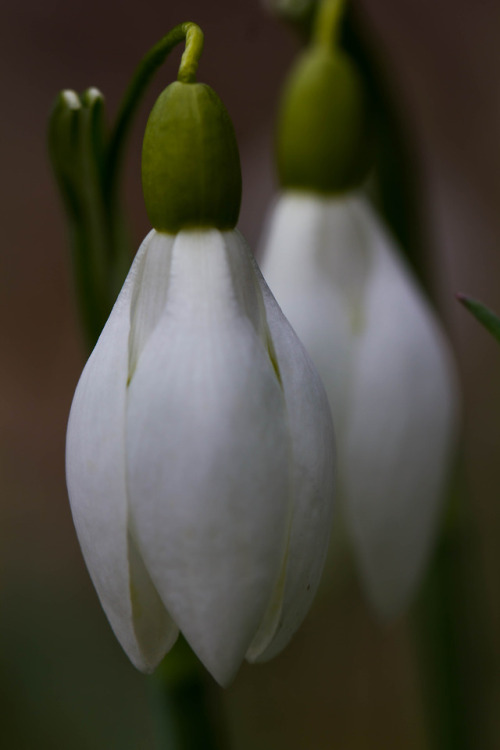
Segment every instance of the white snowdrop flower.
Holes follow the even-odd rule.
[[[317,588],[326,553],[332,517],[333,475],[333,432],[326,394],[306,353],[265,284],[241,235],[234,228],[239,211],[241,176],[233,127],[219,99],[209,87],[189,81],[170,85],[160,97],[148,121],[143,152],[143,184],[148,212],[154,228],[142,243],[123,288],[80,379],[72,405],[67,434],[67,482],[75,525],[89,572],[115,634],[133,663],[144,672],[153,670],[181,632],[219,684],[228,685],[245,657],[252,661],[269,658],[284,647],[305,616]]]
[[[371,168],[373,133],[370,101],[357,66],[338,45],[344,0],[324,0],[320,6],[311,45],[298,59],[286,83],[278,120],[277,163],[282,192],[272,211],[261,251],[264,275],[283,310],[311,356],[325,385],[333,415],[338,447],[339,486],[354,551],[368,597],[382,618],[391,618],[406,608],[426,565],[436,535],[457,434],[458,388],[452,355],[438,321],[393,242],[359,188]]]
[[[435,316],[382,224],[364,197],[356,190],[333,198],[289,190],[280,197],[273,210],[263,250],[263,273],[281,306],[315,363],[327,390],[335,422],[339,457],[339,486],[357,560],[369,598],[382,617],[392,617],[406,607],[420,577],[435,539],[457,436],[459,396],[454,364],[446,338]]]

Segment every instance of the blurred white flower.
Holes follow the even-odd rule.
[[[79,381],[72,406],[67,433],[67,480],[74,521],[88,568],[114,632],[133,663],[143,671],[152,671],[176,639],[179,629],[216,680],[227,685],[246,656],[251,661],[269,658],[284,647],[305,616],[319,582],[331,526],[333,483],[333,435],[327,398],[311,362],[262,279],[249,250],[238,232],[207,229],[170,234],[153,231],[144,240],[108,321]]]
[[[336,431],[339,457],[339,484],[355,553],[368,596],[381,617],[392,617],[404,609],[415,589],[429,555],[437,529],[456,437],[459,397],[454,364],[440,325],[380,222],[360,193],[352,192],[333,197],[289,191],[280,198],[274,208],[261,256],[264,275],[277,299],[317,367],[330,399]]]

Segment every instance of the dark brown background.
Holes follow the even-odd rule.
[[[242,150],[244,189],[241,229],[254,246],[274,189],[271,155],[272,122],[278,88],[298,46],[291,33],[266,16],[257,0],[230,0],[126,3],[109,0],[3,1],[0,10],[0,476],[0,745],[7,748],[98,749],[154,748],[154,722],[148,701],[148,683],[130,665],[111,633],[87,576],[72,526],[64,481],[64,444],[67,415],[84,356],[72,297],[64,220],[46,157],[46,118],[57,90],[97,85],[106,95],[110,112],[114,112],[132,70],[145,51],[174,24],[190,19],[202,25],[207,39],[199,76],[217,90],[232,115]],[[500,5],[494,0],[356,0],[355,5],[408,126],[416,163],[421,171],[420,196],[428,252],[443,311],[454,342],[463,379],[466,477],[471,534],[470,567],[485,598],[490,648],[482,675],[485,692],[480,706],[485,736],[498,737],[499,726],[500,518],[500,352],[497,344],[454,302],[455,291],[467,291],[500,310]],[[265,667],[245,667],[224,697],[234,750],[424,749],[429,746],[415,646],[407,619],[383,630],[371,618],[362,599],[342,540],[336,564],[308,621],[286,653]],[[137,244],[148,229],[140,191],[139,166],[140,141],[148,105],[138,118],[127,167],[127,204],[131,228]],[[149,103],[176,74],[177,57],[163,68],[152,87]]]

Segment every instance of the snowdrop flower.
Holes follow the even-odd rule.
[[[154,228],[142,243],[115,306],[80,379],[72,405],[67,434],[67,482],[75,525],[90,575],[115,634],[134,665],[145,672],[153,670],[181,633],[220,685],[229,684],[245,657],[251,661],[268,659],[284,647],[305,616],[318,585],[328,543],[333,493],[333,435],[327,397],[309,358],[268,289],[243,238],[234,228],[239,212],[241,181],[239,159],[233,127],[223,106],[213,90],[191,80],[174,83],[163,92],[150,115],[143,146],[143,185],[148,213]]]
[[[339,483],[356,556],[369,597],[382,617],[392,617],[407,606],[430,552],[438,524],[457,431],[458,392],[454,367],[448,344],[436,318],[373,210],[359,192],[331,199],[305,193],[287,192],[279,199],[273,211],[264,250],[263,271],[282,308],[308,350],[325,384],[335,421],[339,456]]]
[[[278,167],[284,190],[273,209],[261,252],[263,272],[276,298],[310,354],[326,387],[335,423],[339,457],[339,484],[354,550],[369,599],[383,619],[395,616],[407,606],[428,558],[438,525],[457,431],[458,391],[454,366],[447,341],[434,314],[386,230],[357,187],[369,165],[369,112],[360,78],[351,62],[333,46],[328,34],[299,60],[286,87],[278,128]]]

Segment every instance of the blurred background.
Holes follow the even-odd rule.
[[[56,93],[63,88],[99,87],[106,95],[108,112],[114,114],[134,67],[149,47],[178,22],[192,20],[202,25],[206,41],[198,78],[214,86],[232,116],[241,148],[244,189],[240,228],[255,249],[276,186],[272,161],[273,120],[280,86],[300,43],[293,33],[267,14],[258,0],[184,0],[181,4],[149,0],[138,5],[110,0],[48,0],[44,2],[3,0],[0,10],[1,101],[0,146],[0,747],[8,749],[159,750],[151,682],[134,670],[112,634],[85,569],[72,524],[64,478],[64,443],[68,411],[85,356],[73,295],[65,221],[46,153],[46,121]],[[455,301],[455,292],[467,292],[500,312],[500,5],[492,0],[352,0],[357,26],[376,79],[382,81],[406,136],[406,175],[415,204],[415,233],[425,253],[441,312],[455,348],[464,392],[464,459],[461,473],[463,537],[457,566],[464,574],[450,613],[467,623],[472,724],[478,748],[500,748],[500,387],[500,348]],[[244,666],[233,685],[223,693],[223,708],[233,750],[425,749],[432,747],[421,660],[433,658],[419,648],[412,615],[384,628],[373,619],[362,598],[348,550],[339,531],[335,561],[309,618],[286,652],[264,667]],[[139,148],[147,114],[157,94],[176,76],[178,53],[157,74],[130,140],[125,195],[130,230],[136,247],[149,229],[141,195]]]

